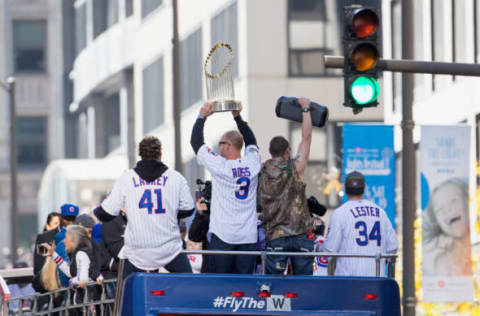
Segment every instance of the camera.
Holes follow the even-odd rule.
[[[47,247],[46,247],[42,245],[37,245],[37,252],[38,254],[43,256],[47,255],[48,251]]]
[[[316,215],[321,216],[325,215],[327,209],[324,205],[320,204],[316,198],[312,195],[307,200],[309,212]]]
[[[204,200],[208,207],[210,206],[211,199],[212,195],[212,185],[211,181],[208,180],[204,182],[200,179],[197,179],[196,182],[198,189],[196,192],[196,196],[195,197],[197,200],[203,197]]]

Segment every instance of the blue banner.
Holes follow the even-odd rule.
[[[344,124],[343,129],[343,156],[342,177],[343,183],[347,174],[353,171],[361,172],[365,176],[366,186],[364,197],[383,208],[386,212],[394,228],[396,212],[395,205],[395,164],[394,143],[393,126],[385,125]],[[344,195],[344,202],[348,198]]]

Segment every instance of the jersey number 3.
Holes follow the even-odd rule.
[[[355,225],[355,229],[357,229],[360,237],[356,238],[356,241],[359,246],[366,246],[370,240],[376,240],[377,244],[377,246],[381,246],[380,222],[378,221],[375,222],[369,234],[367,234],[367,226],[365,222],[363,221],[358,221]]]
[[[237,198],[242,200],[247,198],[248,196],[249,189],[250,183],[250,179],[247,177],[240,177],[235,183],[240,185],[238,189],[235,192],[236,199]]]
[[[144,209],[145,207],[148,211],[148,214],[152,214],[153,209],[154,207],[154,203],[152,200],[152,190],[155,196],[156,194],[156,209],[154,210],[155,214],[161,214],[165,213],[165,209],[163,208],[162,201],[162,193],[161,189],[157,189],[153,190],[149,189],[146,189],[140,199],[139,204],[138,204],[140,209]]]

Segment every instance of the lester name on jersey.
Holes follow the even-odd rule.
[[[377,253],[386,254],[390,254],[395,253],[398,248],[398,242],[395,232],[389,219],[384,210],[375,204],[365,199],[348,201],[333,212],[330,218],[327,236],[322,248],[325,251],[352,254],[377,255]],[[337,258],[337,262],[335,275],[354,276],[375,276],[376,270],[376,264],[374,258]],[[381,277],[385,274],[385,261],[382,259],[381,270]]]

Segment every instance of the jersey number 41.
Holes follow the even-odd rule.
[[[146,189],[140,199],[139,204],[138,204],[140,209],[146,209],[148,210],[148,214],[152,214],[153,210],[155,214],[161,214],[165,213],[165,209],[163,208],[162,201],[162,193],[161,189]],[[156,196],[156,201],[152,199],[152,194]],[[154,206],[156,206],[155,210]],[[153,190],[153,194],[152,193]]]

